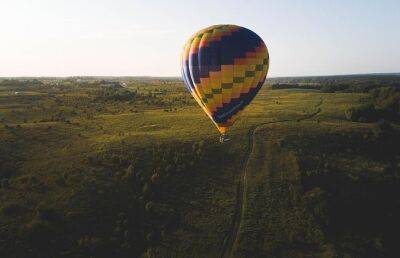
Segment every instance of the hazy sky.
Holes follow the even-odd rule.
[[[81,75],[139,75],[172,76],[180,75],[179,56],[185,41],[196,31],[212,24],[235,24],[247,27],[261,36],[266,43],[270,53],[270,76],[317,75],[381,72],[400,72],[400,0],[328,1],[280,1],[196,0],[174,1],[140,0],[0,0],[0,76],[58,76]]]

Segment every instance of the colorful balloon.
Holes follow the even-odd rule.
[[[242,111],[253,99],[264,83],[269,67],[269,56],[267,48],[264,42],[257,34],[250,30],[236,25],[216,25],[204,29],[198,32],[189,39],[184,48],[182,56],[182,76],[186,86],[194,98],[214,123],[221,134],[225,134],[227,130],[234,122]]]

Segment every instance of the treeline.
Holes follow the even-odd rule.
[[[44,84],[39,80],[35,79],[24,80],[10,79],[3,79],[5,80],[0,80],[0,86],[18,86],[22,84],[29,85],[40,85]]]
[[[321,89],[321,86],[318,84],[307,84],[289,83],[275,83],[271,85],[272,90],[273,89],[292,89],[294,88],[299,89]]]
[[[308,89],[311,87],[314,89],[319,89],[323,92],[329,93],[338,92],[351,92],[366,93],[373,89],[384,87],[389,87],[400,88],[400,74],[379,74],[377,75],[358,75],[336,76],[322,76],[300,77],[289,77],[273,78],[266,80],[271,84],[273,89],[297,88]]]
[[[338,83],[347,84],[364,84],[381,85],[392,86],[399,85],[400,81],[400,74],[368,74],[364,75],[348,75],[326,76],[316,76],[294,77],[285,77],[267,78],[267,82],[271,84],[277,83],[302,84],[310,83],[325,84],[340,84]]]
[[[400,122],[400,88],[387,87],[381,88],[374,89],[370,91],[370,95],[366,102],[360,106],[351,108],[346,111],[346,117],[348,120],[360,122],[376,122],[380,120],[385,120],[397,123]]]
[[[139,97],[143,97],[136,91],[130,91],[125,89],[111,88],[103,88],[92,92],[92,94],[96,101],[132,101],[137,98]]]
[[[8,90],[17,91],[22,91],[32,89],[32,88],[37,89],[41,88],[44,84],[40,80],[34,79],[23,80],[11,79],[3,79],[5,80],[0,80],[0,91]]]
[[[370,83],[347,83],[349,84],[343,83],[331,83],[327,84],[323,84],[321,87],[321,91],[325,93],[343,92],[348,93],[367,93],[372,90],[374,89],[378,89],[384,87],[395,87],[400,88],[400,84],[398,83],[390,83],[386,84],[384,83],[380,84],[380,83],[376,84]]]

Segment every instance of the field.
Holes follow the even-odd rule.
[[[400,135],[397,117],[393,118],[393,105],[384,105],[382,99],[387,92],[357,91],[324,91],[317,89],[274,89],[267,83],[228,133],[231,141],[221,144],[216,129],[188,93],[180,80],[171,78],[43,78],[0,81],[0,257],[398,257],[400,253],[397,236],[400,212]],[[372,97],[380,101],[373,109],[375,116],[365,115],[365,107]],[[399,81],[398,75],[387,80],[393,85]],[[300,83],[316,83],[314,77],[310,82],[305,79]],[[360,83],[364,87],[368,80],[363,78]]]

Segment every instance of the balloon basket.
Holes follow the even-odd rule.
[[[230,140],[226,134],[221,134],[219,141],[221,143],[222,143],[226,142]]]

